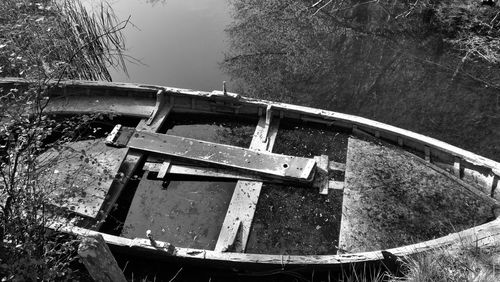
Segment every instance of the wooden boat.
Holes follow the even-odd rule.
[[[173,260],[242,269],[253,266],[284,269],[297,266],[328,268],[349,264],[382,260],[387,253],[404,256],[470,241],[478,245],[496,245],[500,237],[500,219],[496,218],[500,193],[500,163],[423,135],[364,118],[330,111],[250,98],[223,91],[205,92],[151,85],[81,81],[50,82],[50,100],[44,112],[53,115],[105,114],[115,118],[107,121],[116,124],[109,136],[68,144],[69,152],[46,152],[41,156],[42,162],[61,157],[47,178],[56,181],[66,180],[53,193],[63,197],[64,203],[54,201],[54,205],[67,210],[73,220],[53,223],[50,228],[76,235],[101,234],[113,251],[169,261]],[[238,124],[229,130],[218,123],[219,136],[192,138],[206,129],[196,126],[213,120]],[[125,208],[125,223],[117,230],[108,228],[117,205]],[[181,134],[168,122],[180,123],[193,116],[199,123],[191,123]],[[6,78],[0,81],[0,87],[23,87],[27,81]],[[212,178],[218,186],[207,193],[203,184]],[[72,196],[64,195],[64,185],[72,187]],[[137,215],[146,210],[148,215]],[[204,187],[196,191],[197,184]]]

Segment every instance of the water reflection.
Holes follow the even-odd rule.
[[[117,16],[122,19],[130,17],[133,25],[129,25],[123,32],[125,37],[129,55],[139,60],[144,64],[129,64],[128,68],[130,77],[118,71],[112,72],[113,80],[164,85],[210,91],[216,89],[220,89],[222,81],[229,79],[219,69],[218,64],[223,58],[223,52],[226,48],[224,29],[230,20],[227,3],[225,0],[205,0],[201,1],[191,0],[125,0],[120,1],[112,1],[111,4]],[[87,0],[87,5],[91,6],[97,3]]]
[[[499,88],[500,74],[498,67],[476,60],[462,61],[463,55],[451,47],[442,35],[433,28],[433,16],[424,10],[412,14],[404,2],[384,7],[381,1],[369,1],[361,6],[360,1],[334,1],[324,9],[311,8],[310,1],[291,1],[282,0],[262,3],[249,1],[233,3],[234,23],[227,29],[230,40],[230,49],[223,64],[224,69],[247,95],[285,101],[360,115],[438,138],[500,161],[500,115]]]

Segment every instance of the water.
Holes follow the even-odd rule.
[[[128,63],[129,78],[121,71],[112,70],[113,81],[144,83],[209,91],[222,88],[222,81],[229,79],[219,70],[218,63],[224,59],[223,53],[227,44],[224,28],[230,21],[227,0],[172,0],[166,1],[158,0],[154,1],[138,0],[123,0],[110,2],[118,18],[124,20],[130,16],[131,23],[123,32],[126,39],[127,54],[142,62],[138,64]]]

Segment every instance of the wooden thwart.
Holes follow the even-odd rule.
[[[259,177],[258,175],[246,174],[236,171],[224,168],[206,167],[191,166],[187,165],[179,164],[173,164],[168,161],[162,163],[158,163],[146,162],[142,169],[153,172],[158,172],[157,178],[161,179],[170,174],[173,175],[179,175],[192,176],[214,178],[218,178],[237,179],[251,181],[265,181],[265,179]],[[279,180],[278,183],[282,183]]]
[[[329,184],[328,174],[329,166],[329,160],[327,155],[320,155],[322,156],[318,156],[314,157],[317,163],[317,175],[315,178],[315,186],[319,188],[319,193],[323,195],[327,195],[328,194]]]
[[[263,175],[267,177],[275,177],[280,179],[307,182],[311,181],[314,175],[316,163],[314,159],[283,155],[226,145],[164,134],[160,134],[141,131],[136,131],[128,142],[127,146],[132,149],[166,155],[198,162],[208,163],[242,170]]]
[[[232,170],[223,168],[190,166],[181,164],[173,164],[168,161],[161,163],[151,162],[147,161],[143,166],[143,169],[152,172],[158,172],[157,178],[162,179],[168,175],[177,175],[201,177],[234,179],[247,181],[260,182],[265,182],[283,184],[284,182],[277,179],[273,179],[271,178],[267,179],[259,177],[259,175],[247,174]],[[343,181],[328,180],[328,189],[342,190],[344,185]],[[163,167],[164,174],[161,172]],[[315,186],[313,187],[320,188]]]
[[[238,180],[230,203],[216,244],[215,251],[224,252],[224,251],[241,252],[245,251],[248,240],[255,211],[262,187],[262,182]],[[264,151],[266,150],[271,151],[276,138],[279,126],[279,119],[272,119],[272,112],[268,109],[265,117],[261,117],[255,131],[250,147],[251,149]]]

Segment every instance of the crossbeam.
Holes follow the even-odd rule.
[[[256,208],[259,198],[263,183],[259,181],[248,181],[240,180],[237,183],[230,203],[214,250],[223,252],[225,251],[244,252],[248,241],[252,223]],[[268,108],[265,117],[261,117],[255,131],[250,147],[252,149],[262,151],[271,151],[273,147],[278,131],[280,119],[272,119],[272,113],[270,108]]]
[[[154,153],[197,162],[213,164],[231,168],[261,175],[264,177],[277,178],[289,181],[311,182],[314,176],[316,163],[314,159],[305,158],[278,154],[239,147],[220,144],[188,138],[164,134],[142,131],[135,131],[125,145],[129,148],[145,152]]]

